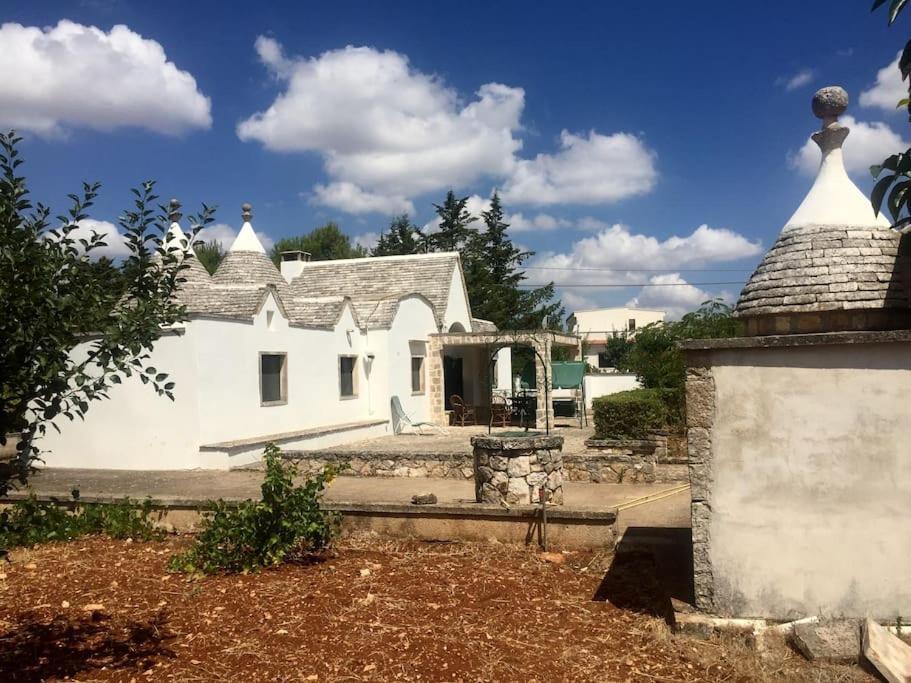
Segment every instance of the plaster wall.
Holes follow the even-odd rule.
[[[461,270],[461,268],[454,268],[451,279],[447,304],[443,317],[443,331],[449,330],[453,324],[459,323],[465,331],[471,331],[471,314]]]
[[[419,296],[409,296],[400,301],[398,310],[388,334],[387,349],[385,353],[388,360],[388,391],[384,394],[387,398],[383,407],[384,415],[388,416],[390,411],[389,400],[393,396],[398,396],[406,413],[412,421],[430,421],[428,360],[428,335],[437,331],[434,315],[432,308],[424,298]],[[412,391],[411,375],[411,363],[412,355],[424,356],[424,390],[416,393]]]
[[[374,363],[369,376],[366,371],[364,335],[355,324],[347,306],[334,330],[291,328],[270,296],[252,323],[214,320],[196,320],[198,339],[200,438],[202,444],[240,439],[366,419],[369,415],[371,389],[369,382],[377,368]],[[287,353],[287,402],[279,405],[261,405],[259,364],[261,353]],[[353,355],[358,357],[356,368],[357,386],[355,398],[340,397],[339,355]]]
[[[641,386],[635,375],[623,374],[617,374],[587,374],[584,378],[584,383],[586,403],[586,408],[591,409],[592,405],[592,399],[624,391],[640,388]]]
[[[191,324],[179,334],[168,334],[159,339],[154,348],[150,364],[170,376],[169,381],[174,381],[174,401],[159,395],[135,375],[112,387],[109,393],[110,399],[92,402],[84,420],[69,421],[62,415],[55,421],[61,432],[49,428],[46,437],[40,441],[45,465],[49,467],[67,467],[121,469],[179,469],[211,465],[209,456],[198,454],[199,422],[197,408],[197,370],[194,350],[199,341]],[[84,344],[74,351],[75,358],[83,359],[89,346]]]
[[[911,392],[911,343],[871,343],[774,349],[762,348],[706,351],[715,396],[705,396],[700,388],[688,392],[688,413],[714,401],[707,466],[693,481],[697,584],[702,563],[710,565],[713,610],[738,617],[790,618],[817,615],[893,617],[911,613],[911,449],[911,410],[907,400]],[[691,443],[700,433],[690,429]]]

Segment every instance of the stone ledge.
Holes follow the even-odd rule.
[[[370,420],[342,423],[254,437],[206,444],[200,446],[200,451],[227,451],[246,448],[253,446],[262,445],[271,442],[279,442],[302,438],[312,438],[340,432],[377,426],[388,423],[387,419]]]
[[[774,348],[828,345],[911,342],[911,330],[839,332],[808,334],[775,335],[718,339],[696,339],[680,342],[679,347],[686,352],[725,349]]]

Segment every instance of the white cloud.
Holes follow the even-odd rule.
[[[576,135],[563,130],[560,151],[527,160],[520,159],[524,89],[497,83],[482,84],[471,98],[464,100],[438,76],[416,70],[403,53],[350,46],[309,58],[287,57],[277,41],[260,35],[255,44],[259,59],[283,88],[268,108],[251,116],[236,126],[240,140],[261,142],[267,149],[282,152],[311,152],[321,155],[329,180],[314,187],[315,201],[354,213],[398,212],[417,196],[450,188],[465,188],[488,177],[504,184],[504,198],[513,204],[604,203],[649,192],[656,180],[655,155],[638,137],[625,133]]]
[[[108,32],[62,19],[56,26],[42,29],[8,22],[0,26],[0,52],[3,56],[3,76],[0,80],[0,126],[47,136],[62,135],[69,127],[84,127],[104,131],[127,126],[145,128],[162,134],[176,134],[195,128],[211,127],[210,100],[198,90],[194,77],[169,62],[162,46],[156,41],[144,38],[123,25],[116,25]]]
[[[131,255],[123,236],[115,225],[107,221],[91,219],[84,219],[78,223],[78,227],[69,233],[69,237],[74,240],[84,239],[90,240],[94,232],[102,235],[106,246],[93,249],[90,253],[91,259],[97,259],[101,257],[106,257],[112,259],[122,258]],[[77,248],[82,248],[77,244]]]
[[[634,273],[635,269],[669,269],[701,266],[756,256],[762,252],[761,244],[750,240],[732,230],[701,225],[686,237],[672,236],[662,240],[640,233],[633,233],[627,226],[616,224],[594,235],[577,240],[569,253],[544,255],[533,264],[537,267],[561,269],[597,268],[613,272],[589,271],[574,272],[561,270],[547,271],[546,279],[566,280],[567,271],[571,274],[573,281],[597,281],[614,280],[614,275],[626,277],[631,281],[641,281],[642,275]]]
[[[505,218],[505,222],[508,223],[512,232],[538,232],[551,231],[572,226],[571,222],[565,219],[556,217],[552,215],[544,213],[539,213],[533,216],[526,216],[520,212],[514,214],[510,214]]]
[[[642,288],[639,294],[628,301],[626,305],[632,307],[652,308],[667,311],[669,319],[677,319],[686,313],[695,310],[703,303],[716,296],[689,283],[677,272],[652,276],[648,282],[654,286]],[[724,293],[721,298],[730,299],[730,294]]]
[[[199,231],[196,236],[196,241],[201,241],[206,242],[215,241],[221,244],[224,249],[230,249],[237,235],[238,231],[229,225],[224,223],[216,223]],[[274,240],[265,233],[258,231],[254,231],[266,251],[270,250],[274,244]]]
[[[903,139],[886,124],[882,122],[859,122],[850,115],[841,116],[840,121],[851,130],[844,144],[844,163],[848,173],[868,175],[870,165],[877,164],[890,155],[907,148],[910,144]],[[821,157],[820,150],[813,140],[809,138],[799,150],[788,154],[788,162],[790,166],[807,175],[814,176],[818,171]]]
[[[804,68],[790,76],[779,77],[775,82],[775,86],[783,87],[788,92],[798,89],[807,85],[812,81],[816,74],[814,69]]]
[[[342,181],[331,183],[327,185],[317,184],[314,188],[314,195],[311,202],[333,208],[352,214],[379,213],[390,215],[405,213],[413,214],[415,210],[414,204],[409,200],[403,197],[370,193],[349,182]]]
[[[286,58],[276,41],[260,36],[255,43],[260,59],[275,77],[287,85],[269,108],[239,123],[237,131],[241,140],[256,140],[274,151],[312,151],[321,154],[331,179],[351,183],[370,193],[409,197],[443,187],[467,185],[485,175],[501,176],[509,171],[521,142],[514,136],[524,105],[524,90],[494,83],[481,85],[474,100],[466,104],[437,77],[417,71],[401,53],[352,46],[326,52],[316,58]]]
[[[503,187],[504,200],[511,203],[545,205],[564,203],[597,204],[615,202],[625,198],[648,193],[657,181],[656,154],[646,147],[640,138],[627,133],[603,135],[591,130],[587,137],[573,134],[565,130],[561,134],[560,143],[561,149],[555,154],[539,154],[533,160],[519,160],[514,172]]]
[[[378,232],[367,232],[353,237],[352,242],[356,245],[364,247],[365,249],[372,250],[377,245],[380,235]]]
[[[896,112],[896,105],[900,100],[908,97],[908,85],[902,80],[898,65],[901,52],[899,52],[891,63],[878,71],[875,84],[860,94],[859,102],[862,107],[877,107],[889,112]]]

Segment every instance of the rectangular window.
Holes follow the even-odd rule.
[[[340,387],[340,396],[343,398],[357,397],[357,378],[356,374],[357,362],[357,356],[339,356],[339,363]]]
[[[411,386],[413,394],[420,394],[424,393],[424,356],[412,356],[411,361]]]
[[[610,368],[610,361],[606,352],[598,352],[598,368]]]
[[[636,328],[636,322],[635,318],[630,318],[628,321],[628,327],[629,331],[634,331]]]
[[[283,353],[260,353],[260,379],[261,405],[270,405],[283,404],[287,402],[287,356]]]

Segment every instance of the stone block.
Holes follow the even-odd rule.
[[[861,650],[861,626],[858,619],[838,619],[807,623],[796,623],[792,636],[794,646],[809,660],[844,664],[855,663],[859,661]]]
[[[867,618],[864,623],[863,636],[863,654],[876,668],[889,683],[908,683],[911,679],[911,647],[877,623],[871,619]]]
[[[508,464],[508,458],[501,456],[490,456],[489,461],[489,465],[493,470],[498,471],[506,471]]]
[[[714,417],[714,381],[706,379],[688,379],[686,385],[686,403],[687,423],[688,427],[696,427],[711,428]]]
[[[504,497],[506,502],[512,504],[529,503],[529,489],[525,479],[509,479],[506,492]]]
[[[711,429],[704,427],[689,427],[687,431],[687,455],[689,460],[693,462],[704,462],[711,459]]]
[[[711,465],[704,462],[690,462],[688,468],[689,479],[691,490],[691,499],[694,501],[706,501],[710,500],[712,480]]]
[[[531,473],[531,457],[526,455],[515,457],[508,458],[507,469],[507,473],[510,478],[517,477],[524,477]]]

